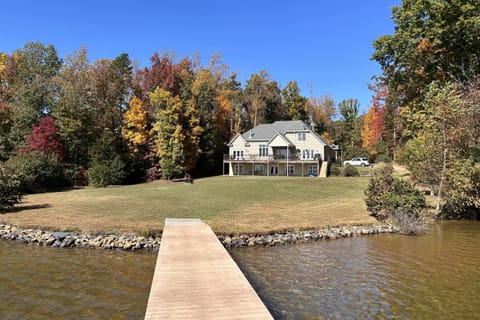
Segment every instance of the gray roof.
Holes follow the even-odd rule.
[[[310,128],[303,121],[299,120],[293,121],[277,121],[273,123],[269,124],[261,124],[253,128],[242,134],[245,140],[249,141],[256,140],[269,140],[278,132],[284,135],[288,132],[306,131],[310,131]]]

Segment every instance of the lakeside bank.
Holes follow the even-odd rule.
[[[71,232],[65,232],[49,231],[37,229],[28,229],[6,224],[0,224],[0,239],[21,242],[21,243],[62,248],[70,248],[74,247],[81,248],[115,249],[130,251],[142,250],[153,251],[157,251],[161,243],[161,237],[149,237],[141,236],[135,233],[113,234],[102,234],[98,235],[86,234],[78,234]],[[227,248],[262,246],[273,246],[324,240],[332,240],[342,238],[354,237],[379,234],[384,233],[396,233],[400,230],[394,227],[385,225],[372,225],[370,226],[357,226],[339,227],[315,230],[290,231],[266,234],[256,233],[244,234],[217,234],[218,239]]]

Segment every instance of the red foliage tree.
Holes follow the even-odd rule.
[[[31,132],[27,138],[27,146],[21,149],[18,153],[23,153],[31,151],[36,150],[40,151],[46,154],[54,154],[58,155],[63,160],[65,154],[62,146],[61,141],[59,134],[59,128],[56,126],[54,118],[50,117],[46,117],[41,119],[40,123],[36,126],[33,127]]]

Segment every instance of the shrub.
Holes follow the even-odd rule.
[[[332,176],[341,176],[342,174],[341,166],[340,165],[336,163],[332,163],[329,167],[329,175]]]
[[[100,137],[90,149],[89,153],[91,160],[90,167],[87,172],[89,185],[92,185],[96,187],[103,187],[109,185],[122,183],[126,175],[125,164],[118,154],[116,146],[118,142],[116,136],[112,133],[108,131],[104,131]]]
[[[89,185],[96,187],[104,187],[110,185],[118,184],[122,183],[125,176],[125,165],[120,156],[116,156],[111,162],[103,163],[95,163],[89,168],[88,173],[88,179]]]
[[[343,175],[346,177],[350,177],[359,176],[359,173],[357,169],[353,166],[349,164],[347,164],[344,169],[343,171]]]
[[[23,194],[20,180],[17,176],[12,174],[8,174],[6,169],[0,166],[0,211],[10,207],[20,202],[23,197]]]
[[[411,227],[400,230],[404,233],[417,233],[416,229],[422,229],[421,224],[424,224],[423,214],[426,207],[426,201],[424,195],[409,182],[393,176],[393,167],[390,165],[381,165],[374,172],[365,191],[367,208],[373,216],[382,221],[388,221],[400,227],[404,227],[409,225]],[[410,221],[403,225],[403,221]]]
[[[46,154],[36,150],[30,152],[19,154],[9,159],[5,164],[8,170],[18,176],[22,184],[23,191],[29,193],[42,192],[66,186],[67,184],[65,177],[62,163],[56,154]]]

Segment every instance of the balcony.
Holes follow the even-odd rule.
[[[224,154],[224,161],[228,161],[243,162],[241,161],[250,162],[273,162],[278,161],[276,162],[291,161],[301,161],[318,162],[318,155],[315,156],[315,159],[309,158],[304,158],[300,157],[296,154],[292,154],[288,156],[288,160],[286,155],[277,155],[261,156],[258,154],[247,154],[243,156]]]

